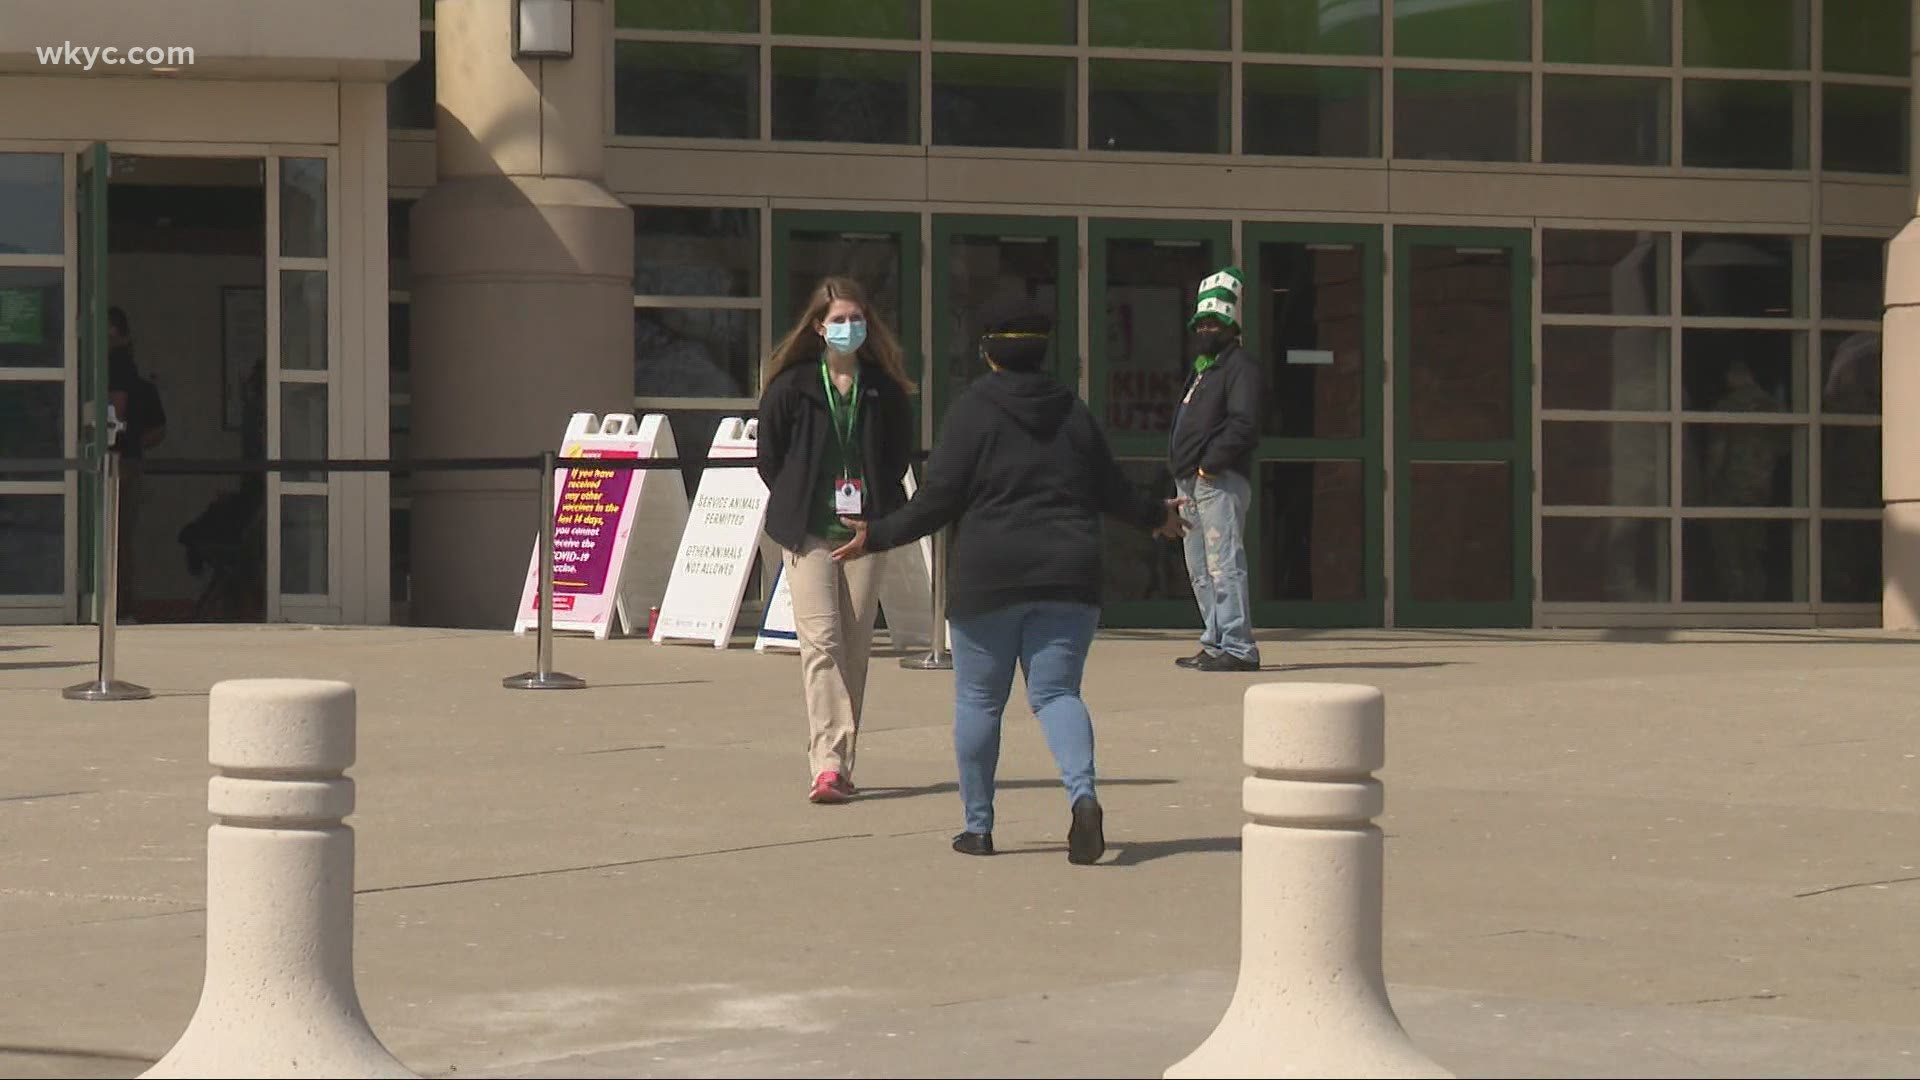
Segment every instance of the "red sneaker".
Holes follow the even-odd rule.
[[[813,784],[809,797],[811,802],[821,804],[845,803],[851,795],[844,787],[839,772],[828,771],[818,775]]]

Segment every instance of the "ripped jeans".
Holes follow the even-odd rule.
[[[1178,493],[1189,501],[1182,511],[1189,527],[1185,540],[1185,561],[1204,626],[1200,646],[1210,654],[1223,653],[1258,664],[1260,651],[1252,636],[1250,582],[1244,535],[1252,488],[1247,478],[1230,471],[1202,479],[1196,475],[1177,481]]]

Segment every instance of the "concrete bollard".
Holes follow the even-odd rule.
[[[1241,960],[1235,995],[1216,1029],[1192,1054],[1166,1071],[1165,1077],[1451,1077],[1410,1041],[1391,1007],[1382,967],[1383,843],[1373,819],[1384,809],[1383,787],[1370,774],[1385,763],[1384,695],[1372,686],[1275,682],[1250,688],[1244,698],[1244,761],[1255,773],[1243,781],[1243,806],[1250,821],[1243,827]]]
[[[329,681],[258,679],[220,682],[210,692],[209,761],[220,772],[209,783],[208,809],[219,821],[208,830],[207,955],[202,995],[186,1032],[145,1077],[414,1077],[372,1033],[358,1001],[353,964],[354,835],[342,821],[354,808],[354,782],[343,775],[355,756],[356,699],[352,685]]]

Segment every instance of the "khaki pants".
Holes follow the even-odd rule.
[[[782,552],[800,648],[801,673],[809,723],[809,780],[823,772],[840,772],[844,779],[852,776],[878,599],[878,556],[869,556],[846,563],[834,563],[829,554],[838,545],[810,536],[802,552]]]

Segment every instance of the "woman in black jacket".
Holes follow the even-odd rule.
[[[1061,773],[1070,803],[1069,861],[1093,863],[1105,852],[1103,813],[1094,792],[1094,750],[1091,717],[1079,693],[1085,661],[1098,624],[1101,587],[1101,515],[1116,516],[1171,540],[1185,531],[1176,505],[1137,491],[1116,463],[1098,425],[1073,392],[1039,370],[1046,355],[1050,320],[1024,303],[990,321],[980,349],[991,370],[957,399],[947,414],[947,428],[928,463],[926,483],[905,507],[867,522],[847,520],[855,535],[832,555],[850,565],[862,555],[902,546],[956,521],[947,581],[955,679],[955,740],[966,825],[952,846],[964,854],[991,855],[994,787],[1002,717],[1016,665],[1024,670],[1028,697]]]
[[[841,522],[889,513],[906,503],[903,481],[916,442],[909,396],[915,389],[904,370],[900,346],[890,329],[875,317],[859,285],[846,277],[827,277],[816,287],[803,316],[771,353],[758,415],[757,468],[769,491],[764,531],[781,549],[793,605],[809,728],[810,800],[817,803],[843,803],[854,794],[852,776],[877,604],[878,576],[873,566],[846,566],[830,558],[833,549],[853,535]]]

